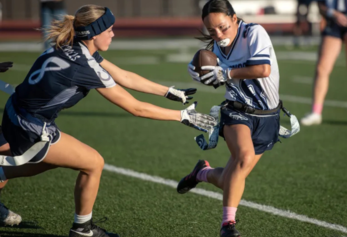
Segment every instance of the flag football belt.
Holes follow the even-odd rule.
[[[238,110],[249,114],[262,115],[269,115],[275,113],[281,109],[290,119],[291,127],[291,131],[280,125],[279,134],[280,137],[287,138],[291,137],[296,134],[300,131],[300,126],[298,121],[295,115],[291,114],[287,109],[283,107],[283,103],[281,99],[277,107],[271,110],[258,110],[244,104],[234,101],[224,101],[221,105],[217,106],[213,106],[210,111],[210,115],[214,117],[219,123],[208,132],[209,136],[209,141],[207,142],[202,134],[194,138],[197,144],[202,150],[206,150],[213,149],[217,146],[218,142],[220,125],[220,111],[221,107],[225,107]]]
[[[242,112],[250,114],[261,115],[267,115],[276,113],[278,110],[283,108],[281,99],[277,107],[273,109],[269,110],[260,110],[254,109],[254,108],[236,101],[226,101],[222,103],[222,106],[224,106],[231,109],[235,109]]]

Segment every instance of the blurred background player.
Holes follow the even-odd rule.
[[[211,168],[207,160],[199,160],[192,172],[180,180],[176,190],[182,194],[186,193],[200,182],[210,183],[223,190],[223,214],[220,232],[220,237],[237,237],[241,234],[235,229],[236,219],[236,212],[244,191],[246,178],[255,166],[266,150],[271,150],[278,140],[279,130],[279,113],[281,106],[279,99],[279,71],[277,61],[270,37],[261,25],[244,22],[236,16],[235,11],[228,0],[211,0],[205,4],[202,10],[202,20],[210,35],[205,35],[201,38],[209,43],[207,47],[215,53],[219,60],[219,66],[202,66],[201,70],[207,70],[211,72],[201,77],[198,73],[194,71],[195,67],[190,63],[188,67],[190,75],[193,79],[206,85],[220,86],[224,81],[226,87],[225,100],[221,108],[220,135],[224,137],[231,154],[229,159],[224,168]]]
[[[5,225],[9,225],[11,226],[20,224],[21,220],[22,220],[21,216],[15,213],[10,210],[1,202],[0,203],[0,224]],[[9,149],[9,147],[7,143],[2,134],[2,129],[0,125],[0,152],[2,155],[2,151],[5,151]],[[10,69],[13,65],[13,62],[1,62],[0,65],[0,72],[5,72]],[[3,182],[0,182],[0,202],[1,200],[1,193],[4,186],[6,185],[7,181]]]
[[[47,38],[48,32],[44,29],[48,29],[50,26],[52,21],[55,20],[61,20],[66,13],[64,0],[40,0],[41,20],[41,26],[43,35],[44,43],[44,49],[48,49],[50,46],[50,41],[46,41],[45,39]]]
[[[347,0],[327,0],[324,2],[319,2],[319,7],[321,14],[327,19],[327,24],[323,32],[322,39],[319,51],[318,61],[316,67],[314,81],[312,100],[312,108],[311,112],[301,119],[301,124],[306,126],[322,124],[322,113],[324,101],[329,87],[329,77],[333,69],[335,63],[341,51],[342,45],[343,43],[347,44]],[[345,48],[346,52],[347,57],[347,48]]]
[[[184,103],[191,99],[188,95],[196,93],[196,89],[179,90],[152,82],[136,74],[121,69],[100,56],[99,51],[107,51],[114,35],[112,27],[115,21],[113,13],[107,8],[94,5],[84,5],[76,12],[75,16],[65,15],[62,21],[54,21],[49,30],[48,38],[55,44],[38,57],[25,79],[21,84],[16,87],[16,91],[8,100],[3,114],[2,129],[5,140],[9,143],[10,148],[7,152],[23,164],[18,166],[0,166],[0,182],[6,181],[13,178],[33,176],[54,168],[63,167],[80,171],[75,186],[75,212],[73,225],[70,231],[69,237],[96,236],[100,237],[119,236],[115,234],[109,234],[104,230],[95,225],[92,220],[92,211],[98,191],[104,160],[97,151],[69,135],[60,131],[55,124],[55,120],[62,109],[70,108],[75,105],[88,94],[91,89],[95,89],[105,98],[116,105],[136,116],[159,120],[177,121],[205,132],[212,128],[217,123],[213,117],[195,112],[195,103],[183,111],[161,108],[151,104],[138,101],[118,84],[137,91],[153,94]],[[27,153],[38,144],[44,145],[34,156],[27,160]]]
[[[294,41],[293,43],[295,47],[301,46],[304,44],[308,45],[309,43],[310,45],[309,38],[312,34],[312,23],[308,20],[309,8],[311,4],[314,0],[298,0],[297,8],[296,13],[296,17],[297,19],[295,24],[294,25],[293,33],[294,37]],[[301,38],[304,37],[304,40]]]

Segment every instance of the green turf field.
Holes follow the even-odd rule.
[[[324,123],[320,126],[302,128],[299,134],[276,145],[273,150],[266,153],[247,179],[246,188],[243,199],[253,203],[265,205],[264,210],[269,210],[268,206],[276,208],[284,215],[279,216],[246,206],[240,206],[237,217],[240,221],[237,227],[244,237],[286,237],[290,236],[335,237],[347,236],[347,152],[344,148],[347,143],[347,100],[346,96],[347,80],[345,57],[340,57],[331,77],[330,89],[327,98],[329,104],[323,109]],[[198,159],[207,159],[213,167],[224,166],[230,155],[222,138],[216,149],[204,152],[200,150],[193,139],[199,132],[175,122],[163,122],[137,118],[112,105],[93,90],[90,95],[73,108],[62,112],[56,122],[62,131],[72,135],[98,150],[109,165],[171,180],[178,181],[192,169]],[[192,193],[180,196],[173,187],[105,170],[102,179],[98,197],[93,213],[95,219],[107,216],[108,221],[100,225],[110,231],[119,233],[121,237],[218,237],[222,211],[222,202],[217,199]],[[73,201],[73,189],[77,171],[57,169],[36,177],[12,180],[4,190],[1,199],[12,210],[22,215],[23,223],[18,227],[0,227],[0,236],[25,236],[50,237],[67,236],[71,225],[74,212]],[[186,63],[170,63],[169,56],[180,51],[153,50],[149,51],[110,51],[102,55],[123,68],[137,73],[157,82],[178,87],[197,86],[198,92],[194,99],[200,102],[196,110],[207,113],[212,105],[217,104],[223,100],[224,90],[204,87],[193,82],[186,71]],[[279,63],[281,75],[280,92],[284,99],[285,107],[300,118],[311,109],[309,105],[315,61],[280,59]],[[5,53],[1,52],[0,61],[15,61],[15,67],[11,71],[0,75],[2,80],[18,85],[25,76],[31,65],[39,54],[18,52]],[[169,108],[178,109],[184,108],[181,104],[155,96],[132,92],[136,98]],[[304,223],[303,218],[291,219],[285,211],[308,217],[315,223]],[[7,95],[0,93],[0,114],[2,114]],[[221,191],[207,184],[200,184],[199,188],[221,193]],[[289,126],[288,118],[282,118],[282,125]],[[276,51],[285,54],[290,52],[281,47]],[[327,227],[322,227],[321,221],[329,223]],[[304,52],[315,52],[315,47]]]

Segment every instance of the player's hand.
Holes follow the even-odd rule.
[[[195,70],[195,66],[190,63],[188,65],[188,71],[190,75],[193,79],[194,80],[198,82],[202,82],[201,81],[199,73],[194,71]]]
[[[188,96],[195,94],[197,90],[196,88],[180,89],[175,89],[174,86],[170,87],[165,95],[165,97],[171,100],[176,101],[182,102],[183,104],[187,104],[190,102],[186,100],[190,100],[194,97]]]
[[[339,26],[346,27],[347,27],[347,15],[346,17],[343,13],[336,11],[334,13],[334,18],[336,22]]]
[[[13,62],[3,62],[1,63],[0,64],[0,72],[5,72],[10,68],[13,66]]]
[[[197,103],[198,102],[194,102],[193,104],[188,107],[184,110],[181,111],[181,123],[194,128],[201,131],[207,132],[217,125],[217,122],[215,118],[209,115],[199,113],[195,110]]]
[[[223,84],[229,79],[231,79],[229,75],[229,69],[224,69],[223,67],[219,66],[220,64],[219,58],[218,61],[218,66],[202,66],[201,69],[204,70],[209,70],[210,72],[206,74],[201,77],[201,83],[205,84],[206,85],[213,85],[215,88]]]

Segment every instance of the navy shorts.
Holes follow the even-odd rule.
[[[255,154],[262,154],[267,150],[271,150],[275,143],[279,141],[278,136],[279,136],[280,120],[280,110],[272,114],[267,115],[263,115],[247,114],[243,112],[223,106],[221,109],[220,132],[220,136],[224,137],[223,131],[224,125],[244,124],[250,128],[251,132],[251,136],[253,143]]]
[[[2,133],[0,136],[1,144],[5,141],[9,143],[11,151],[13,156],[18,156],[23,154],[37,142],[41,141],[41,135],[43,123],[39,120],[27,114],[24,117],[12,106],[11,101],[7,101],[6,108],[3,115],[2,124]],[[49,138],[51,142],[46,144],[46,145],[35,157],[31,159],[28,163],[38,163],[42,161],[45,157],[51,145],[59,141],[61,135],[60,132],[54,123],[47,125],[46,132],[47,130],[49,134]]]
[[[330,20],[330,21],[327,22],[327,26],[326,27],[322,33],[323,36],[330,36],[344,40],[344,37],[347,33],[347,27],[342,27],[338,25],[335,21]]]

